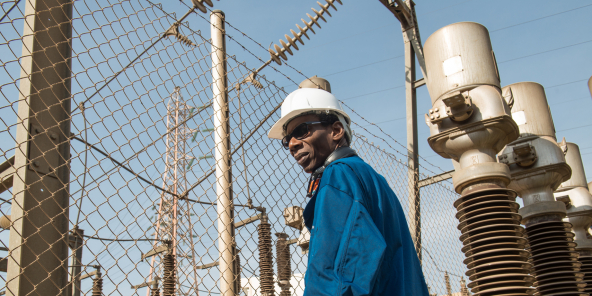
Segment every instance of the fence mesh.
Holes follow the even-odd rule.
[[[95,1],[39,1],[37,14],[24,8],[33,6],[25,0],[0,2],[3,17],[0,21],[0,78],[0,125],[1,197],[0,244],[4,255],[0,265],[0,281],[8,295],[177,295],[220,295],[219,261],[215,130],[214,126],[212,48],[208,21],[194,13],[181,17],[166,13],[162,6],[141,0]],[[284,209],[293,206],[306,207],[305,188],[307,177],[277,142],[267,138],[266,133],[279,115],[278,108],[287,93],[264,76],[257,76],[258,82],[242,83],[253,71],[235,55],[226,55],[228,87],[228,111],[232,178],[232,200],[234,204],[235,286],[241,295],[262,295],[268,288],[265,278],[271,276],[273,290],[279,295],[287,273],[278,272],[277,262],[289,267],[289,292],[280,295],[302,295],[308,256],[294,243],[301,231],[285,225]],[[457,197],[448,182],[421,187],[422,265],[431,293],[446,294],[445,274],[449,274],[453,292],[460,291],[459,280],[465,275],[453,202]],[[406,154],[394,148],[385,140],[382,148],[368,139],[374,136],[356,128],[353,145],[361,157],[385,177],[399,198],[405,212],[409,212]],[[59,22],[67,16],[72,12],[72,34],[68,37],[67,22]],[[70,51],[67,63],[54,63]],[[33,36],[46,41],[31,42]],[[272,269],[263,261],[270,260]]]

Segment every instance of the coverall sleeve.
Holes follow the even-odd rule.
[[[350,193],[327,184],[321,188],[316,198],[315,216],[311,233],[310,249],[306,279],[305,296],[320,295],[368,295],[372,292],[386,247],[385,240],[377,228],[366,208],[358,198],[354,198]]]

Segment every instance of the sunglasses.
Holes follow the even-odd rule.
[[[310,134],[309,126],[311,125],[318,124],[327,123],[324,121],[316,121],[314,122],[305,122],[300,124],[296,126],[292,132],[284,137],[282,140],[282,144],[284,148],[284,149],[289,150],[289,144],[292,138],[296,138],[297,140],[301,140],[309,136]]]

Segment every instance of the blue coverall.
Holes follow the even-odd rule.
[[[384,178],[357,156],[335,160],[325,169],[318,188],[304,210],[305,225],[311,233],[307,271],[305,277],[305,296],[332,295],[373,295],[428,296],[428,291],[402,208],[396,196]]]

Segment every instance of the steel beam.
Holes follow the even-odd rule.
[[[69,245],[72,251],[71,265],[70,270],[70,288],[71,292],[69,294],[73,296],[80,296],[81,292],[80,288],[81,286],[82,258],[83,247],[84,239],[83,240],[84,230],[76,228],[72,231],[72,235],[69,236]]]
[[[1,193],[7,190],[13,186],[13,176],[15,171],[14,166],[14,156],[13,156],[1,164],[0,165],[0,193]]]
[[[441,182],[442,181],[446,180],[451,179],[455,171],[456,170],[452,170],[446,172],[423,179],[419,181],[418,187],[422,187]]]
[[[72,9],[72,0],[27,0],[25,6],[22,59],[20,59],[21,73],[16,134],[13,186],[13,198],[11,212],[13,224],[10,230],[6,287],[7,295],[68,295],[68,253],[69,168],[70,150],[69,139],[71,114],[70,116]]]
[[[258,214],[258,215],[250,217],[244,220],[234,223],[234,228],[236,229],[244,226],[255,222],[259,220],[260,220],[263,215],[264,214]]]
[[[219,10],[213,10],[210,16],[212,47],[212,84],[215,138],[216,182],[218,225],[218,237],[220,280],[220,292],[222,296],[236,296],[235,286],[234,257],[235,252],[234,235],[234,209],[232,200],[231,175],[231,166],[228,93],[225,33],[225,14]]]
[[[214,262],[207,264],[195,267],[197,268],[195,269],[208,269],[219,265],[219,262],[217,261],[215,262]]]

